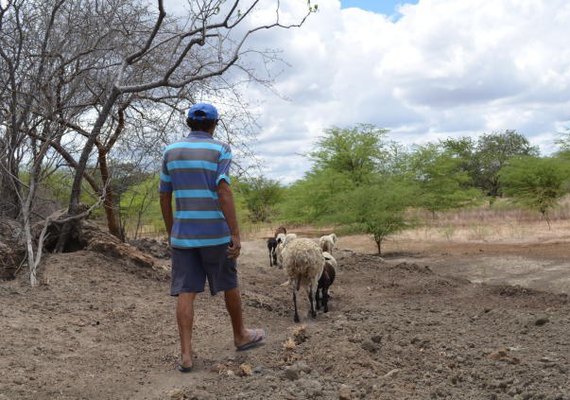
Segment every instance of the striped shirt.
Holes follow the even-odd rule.
[[[187,248],[204,247],[225,244],[230,242],[230,231],[219,204],[216,188],[222,179],[230,184],[229,171],[232,157],[229,145],[213,139],[207,132],[192,131],[185,139],[169,145],[164,149],[159,192],[173,192],[176,204],[171,235],[171,246],[175,248]]]

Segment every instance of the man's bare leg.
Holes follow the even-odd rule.
[[[224,292],[226,307],[231,319],[235,345],[240,346],[250,342],[258,335],[262,334],[261,330],[246,329],[243,319],[241,300],[241,295],[238,287]]]
[[[182,358],[180,366],[185,367],[192,367],[192,342],[193,318],[194,314],[193,307],[193,303],[197,293],[181,293],[178,297],[176,311],[181,347],[181,354]]]

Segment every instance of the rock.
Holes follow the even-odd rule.
[[[371,340],[373,343],[380,344],[382,339],[382,335],[375,335],[371,337]]]
[[[284,376],[289,380],[294,381],[299,379],[299,372],[297,368],[293,366],[292,366],[285,369]]]
[[[252,367],[248,364],[244,363],[240,365],[238,371],[238,375],[243,377],[252,375],[253,371],[252,372]]]
[[[299,361],[294,364],[294,368],[298,371],[303,372],[308,374],[309,373],[313,370],[312,369],[305,361]]]
[[[361,348],[369,352],[374,353],[378,351],[379,350],[379,346],[375,343],[369,340],[365,340],[361,345]]]
[[[174,400],[181,400],[185,398],[185,394],[183,390],[178,388],[170,390],[167,394],[169,399]]]
[[[305,392],[310,396],[308,397],[317,397],[321,396],[323,391],[322,389],[322,385],[318,380],[314,379],[300,379],[297,383],[299,386],[303,388]]]
[[[196,389],[190,393],[188,397],[183,397],[180,399],[197,400],[213,400],[216,398],[212,395],[208,391],[199,389]]]
[[[542,326],[549,322],[549,318],[545,316],[544,316],[535,320],[534,325],[538,326]]]
[[[351,400],[352,398],[352,391],[350,387],[344,384],[343,383],[340,387],[338,392],[339,400]]]

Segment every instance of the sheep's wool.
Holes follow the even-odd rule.
[[[287,273],[292,280],[299,280],[302,285],[307,285],[318,281],[322,273],[325,260],[319,245],[310,239],[300,238],[292,241],[285,246],[282,254],[284,267]]]
[[[332,267],[336,269],[337,267],[337,262],[335,258],[329,253],[327,252],[322,252],[323,256],[325,259],[326,264],[328,264],[332,266]]]
[[[332,252],[333,248],[334,249],[337,238],[335,233],[332,234],[323,236],[319,239],[320,246],[323,252],[333,253]]]

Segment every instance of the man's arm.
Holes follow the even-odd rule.
[[[160,192],[160,204],[163,218],[166,229],[168,235],[169,243],[173,224],[172,198],[172,192]]]
[[[225,180],[221,180],[217,187],[217,192],[220,206],[230,230],[231,238],[231,243],[228,249],[228,254],[230,258],[237,258],[240,253],[241,245],[240,234],[232,191],[230,185]]]

